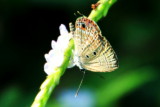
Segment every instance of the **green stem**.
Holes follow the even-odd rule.
[[[110,7],[118,0],[99,0],[98,2],[99,4],[97,8],[92,10],[89,16],[87,17],[90,19],[96,21],[94,22],[98,22],[101,18],[106,16]]]
[[[46,79],[42,84],[40,88],[40,90],[36,97],[35,98],[34,102],[32,103],[31,107],[45,107],[45,105],[48,100],[48,99],[56,85],[58,85],[60,80],[60,78],[64,73],[66,68],[67,68],[70,58],[70,57],[72,53],[73,47],[74,49],[74,44],[73,40],[70,40],[68,47],[65,51],[64,54],[64,60],[61,66],[57,68],[55,68],[55,71],[57,71],[52,74],[48,76],[47,77]]]
[[[67,68],[70,58],[70,57],[72,53],[73,48],[74,50],[74,44],[73,40],[70,40],[68,47],[65,51],[64,54],[64,60],[61,66],[55,69],[56,72],[48,76],[47,77],[46,79],[42,84],[40,88],[40,90],[36,97],[35,97],[34,101],[31,106],[32,107],[45,107],[46,104],[53,90],[56,86],[57,85],[59,84],[60,78],[64,73],[66,68]],[[88,18],[90,18],[90,19],[95,21],[96,22],[103,17],[106,16],[109,9],[116,1],[117,0],[101,0],[99,1],[100,3],[96,9],[91,11],[91,12]]]

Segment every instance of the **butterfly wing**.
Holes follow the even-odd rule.
[[[91,24],[94,22],[86,17],[81,17],[76,20],[75,28],[76,28],[74,33],[74,37],[73,37],[75,44],[75,51],[77,52],[78,56],[82,57],[84,57],[80,55],[88,56],[87,55],[87,53],[91,53],[89,52],[94,51],[96,47],[97,47],[98,47],[98,44],[94,44],[94,40],[95,42],[98,38],[99,37],[94,35],[100,33],[101,33],[101,32],[97,25],[95,24]],[[97,46],[92,48],[91,45],[93,46],[93,45],[95,46]],[[91,57],[87,60],[91,59],[90,60],[92,59]]]
[[[75,48],[76,53],[79,57],[79,61],[82,68],[95,72],[108,72],[112,71],[118,67],[117,58],[115,53],[110,44],[102,35],[100,30],[98,26],[95,22],[91,20],[86,17],[81,17],[76,20],[76,26],[75,24],[76,29],[74,33]]]
[[[110,72],[118,68],[118,60],[116,55],[109,42],[104,38],[103,42],[102,40],[101,42],[101,46],[96,49],[97,52],[98,50],[100,54],[96,56],[93,60],[89,61],[84,61],[83,65],[82,67],[86,68],[88,70],[95,72]]]

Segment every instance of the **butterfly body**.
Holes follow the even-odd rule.
[[[89,70],[95,72],[110,72],[118,68],[118,62],[117,57],[109,42],[107,41],[105,37],[103,37],[99,27],[98,26],[95,22],[83,16],[77,19],[75,25],[75,29],[73,32],[73,37],[75,46],[74,55],[74,64],[78,66],[80,69],[84,69]]]

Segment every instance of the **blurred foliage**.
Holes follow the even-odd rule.
[[[57,86],[49,101],[46,107],[75,107],[75,103],[77,107],[153,107],[160,107],[160,77],[159,79],[160,74],[159,70],[160,60],[159,54],[160,54],[159,46],[160,22],[160,1],[156,0],[152,1],[148,0],[143,1],[133,0],[118,0],[118,2],[111,7],[107,16],[98,22],[104,36],[109,40],[117,54],[119,59],[120,68],[114,72],[108,73],[99,73],[87,72],[81,89],[77,98],[75,100],[74,95],[83,74],[79,70],[77,67],[68,69],[63,76],[58,87]],[[39,90],[40,85],[46,77],[46,75],[43,70],[43,66],[45,62],[44,58],[44,54],[50,50],[50,44],[52,39],[56,40],[59,34],[59,25],[62,23],[66,25],[70,22],[74,22],[78,16],[73,15],[77,11],[79,11],[85,15],[89,14],[91,10],[90,5],[97,2],[94,0],[73,0],[69,1],[63,0],[25,0],[21,1],[17,0],[12,1],[10,0],[0,2],[0,61],[1,68],[0,73],[1,86],[0,93],[0,105],[3,107],[29,107],[34,99],[35,96]],[[101,78],[97,75],[100,75],[104,78]]]

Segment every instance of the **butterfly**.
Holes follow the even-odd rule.
[[[78,66],[80,69],[84,69],[95,72],[110,72],[118,68],[118,60],[115,52],[109,42],[105,37],[103,37],[100,29],[98,25],[92,20],[84,16],[77,18],[77,19],[75,23],[75,29],[72,23],[70,23],[70,30],[73,36],[74,43],[75,47],[74,53],[73,60],[74,65]]]

